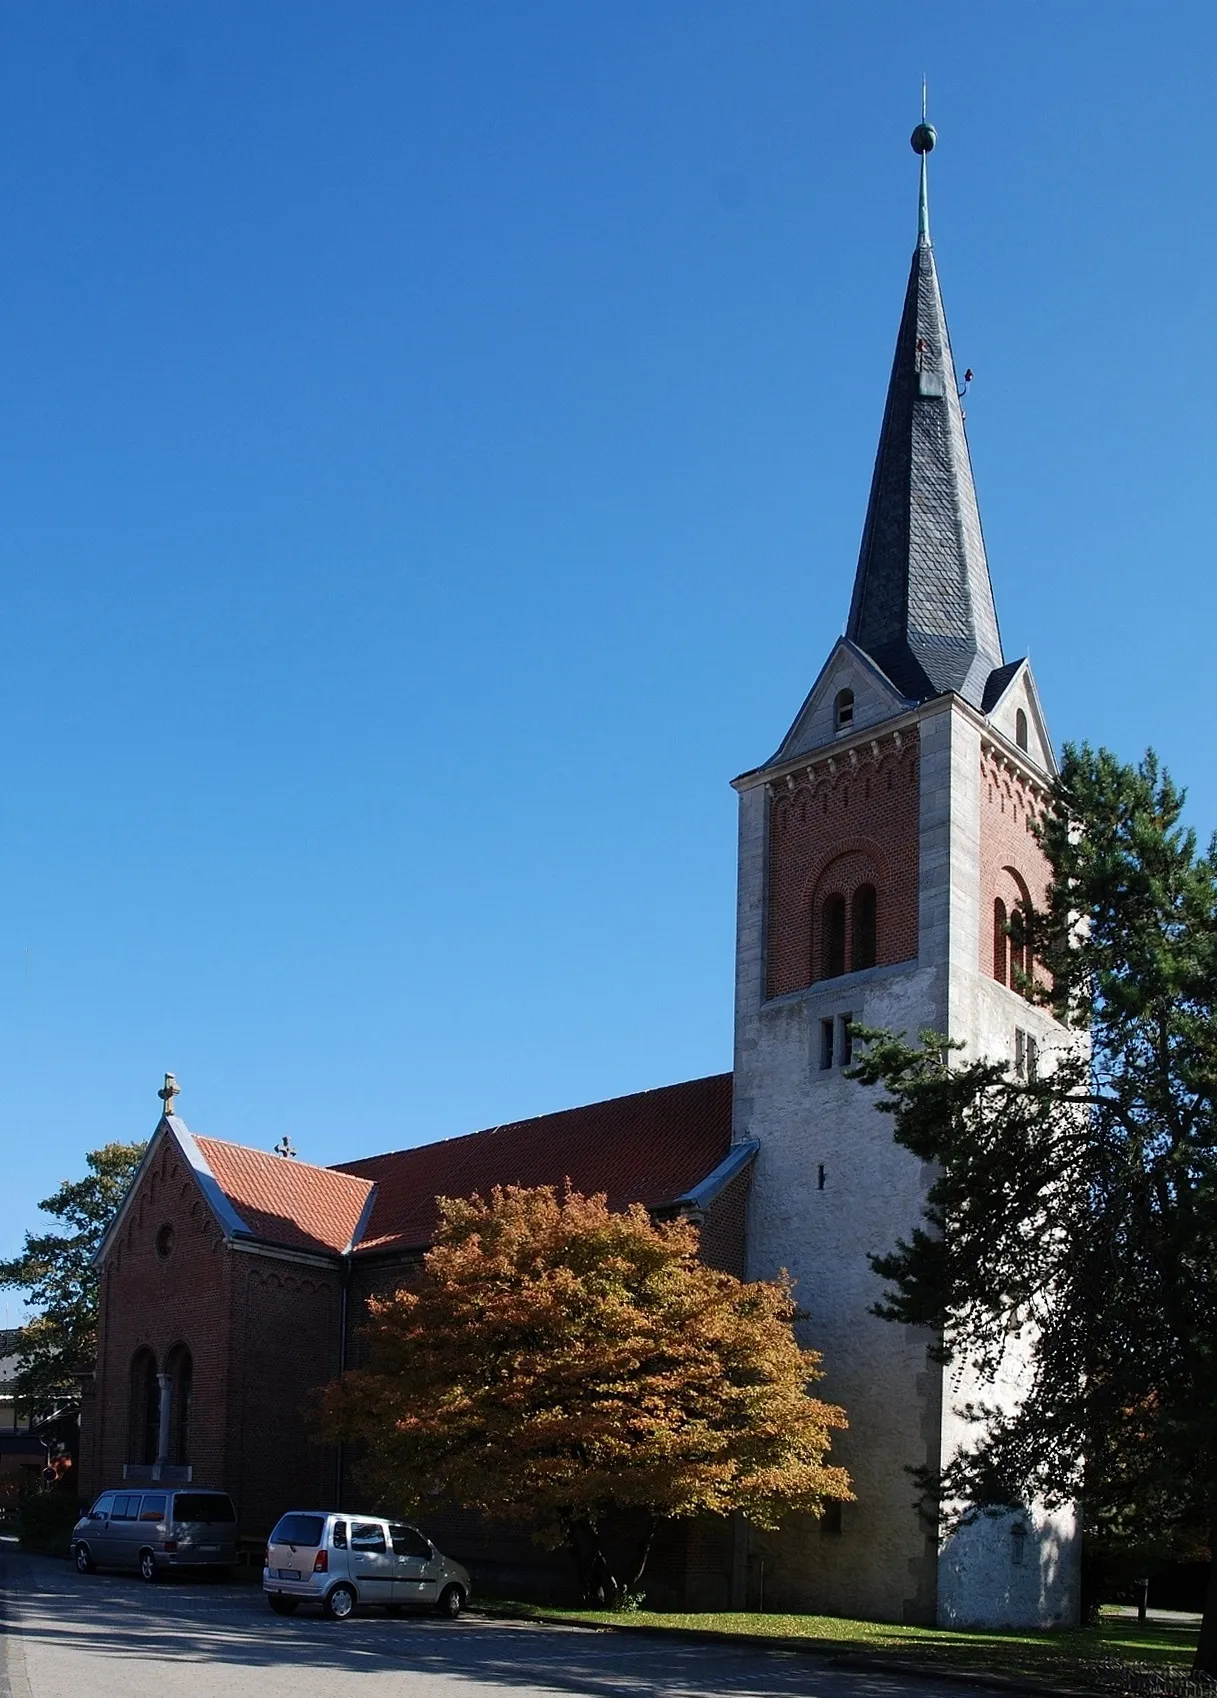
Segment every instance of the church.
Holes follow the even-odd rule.
[[[856,1023],[914,1033],[929,1026],[1025,1069],[1073,1040],[1046,1012],[1020,995],[1018,911],[1043,894],[1048,868],[1031,826],[1057,766],[1029,664],[1003,652],[929,223],[926,162],[936,135],[923,121],[912,134],[920,165],[918,223],[846,627],[772,757],[733,780],[740,802],[733,1071],[328,1168],[190,1132],[167,1075],[161,1116],[141,1168],[98,1253],[101,1293],[98,1357],[82,1420],[82,1475],[86,1491],[133,1479],[188,1480],[231,1491],[245,1532],[261,1536],[285,1507],[355,1503],[348,1458],[312,1438],[306,1416],[316,1389],[359,1361],[360,1321],[370,1296],[394,1289],[420,1261],[434,1232],[436,1195],[485,1194],[494,1184],[561,1184],[699,1223],[707,1261],[751,1279],[789,1269],[827,1375],[816,1391],[850,1415],[831,1456],[850,1470],[857,1500],[766,1534],[738,1519],[673,1528],[647,1580],[656,1607],[804,1610],[910,1623],[1047,1627],[1077,1620],[1079,1537],[1073,1511],[1033,1506],[951,1530],[916,1495],[910,1469],[938,1466],[968,1437],[957,1409],[969,1394],[968,1377],[934,1362],[928,1336],[872,1316],[881,1288],[867,1261],[917,1224],[933,1174],[892,1142],[890,1123],[846,1075]],[[492,1590],[543,1584],[544,1556],[524,1538],[441,1514],[431,1529]],[[1003,1392],[1018,1397],[1018,1361],[1012,1361]]]

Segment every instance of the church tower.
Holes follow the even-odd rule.
[[[851,1428],[834,1442],[834,1457],[850,1469],[858,1502],[767,1536],[752,1530],[737,1569],[738,1601],[794,1608],[922,1623],[1049,1626],[1077,1619],[1077,1541],[1072,1513],[1030,1509],[941,1535],[933,1506],[917,1506],[909,1468],[939,1466],[968,1435],[955,1411],[970,1388],[928,1356],[926,1336],[869,1313],[882,1291],[867,1256],[893,1248],[919,1221],[932,1172],[893,1143],[890,1122],[845,1075],[854,1023],[911,1034],[930,1027],[1025,1068],[1071,1040],[1044,1009],[1030,1005],[1015,987],[1020,956],[1008,923],[1025,901],[1042,897],[1048,867],[1029,825],[1057,768],[1028,661],[1004,658],[929,224],[926,167],[936,134],[923,120],[911,138],[921,163],[918,238],[903,306],[847,626],[775,755],[734,782],[740,798],[734,1137],[759,1144],[749,1218],[749,1277],[772,1277],[783,1266],[795,1278],[808,1341],[825,1356],[820,1396],[845,1405]],[[1017,1369],[1004,1394],[1017,1397]]]

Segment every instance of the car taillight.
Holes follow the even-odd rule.
[[[313,1568],[313,1573],[324,1573],[328,1571],[328,1553],[324,1550],[318,1550],[315,1557]]]
[[[264,1552],[264,1568],[270,1568],[270,1548],[268,1544]]]
[[[178,1548],[178,1541],[175,1539],[166,1539],[163,1543],[162,1549],[168,1552],[175,1552]]]

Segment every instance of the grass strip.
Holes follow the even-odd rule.
[[[828,1655],[877,1655],[1014,1677],[1029,1677],[1060,1685],[1090,1684],[1098,1664],[1111,1659],[1148,1667],[1187,1669],[1195,1648],[1198,1630],[1190,1624],[1138,1623],[1130,1618],[1107,1615],[1094,1627],[1041,1632],[1021,1630],[951,1630],[790,1613],[682,1613],[641,1610],[628,1612],[554,1608],[508,1600],[486,1600],[488,1611],[524,1618],[544,1617],[577,1625],[674,1630],[740,1641],[787,1640]]]

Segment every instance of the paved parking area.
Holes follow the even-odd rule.
[[[340,1624],[307,1614],[281,1619],[268,1613],[258,1589],[244,1585],[176,1581],[150,1586],[125,1575],[78,1576],[67,1563],[5,1554],[3,1562],[6,1698],[288,1698],[355,1691],[367,1698],[536,1698],[553,1694],[597,1698],[897,1698],[906,1691],[927,1698],[980,1698],[970,1686],[831,1668],[822,1660],[795,1654],[701,1645],[582,1629],[496,1621],[470,1615],[453,1624],[429,1617],[389,1617],[372,1612]]]

